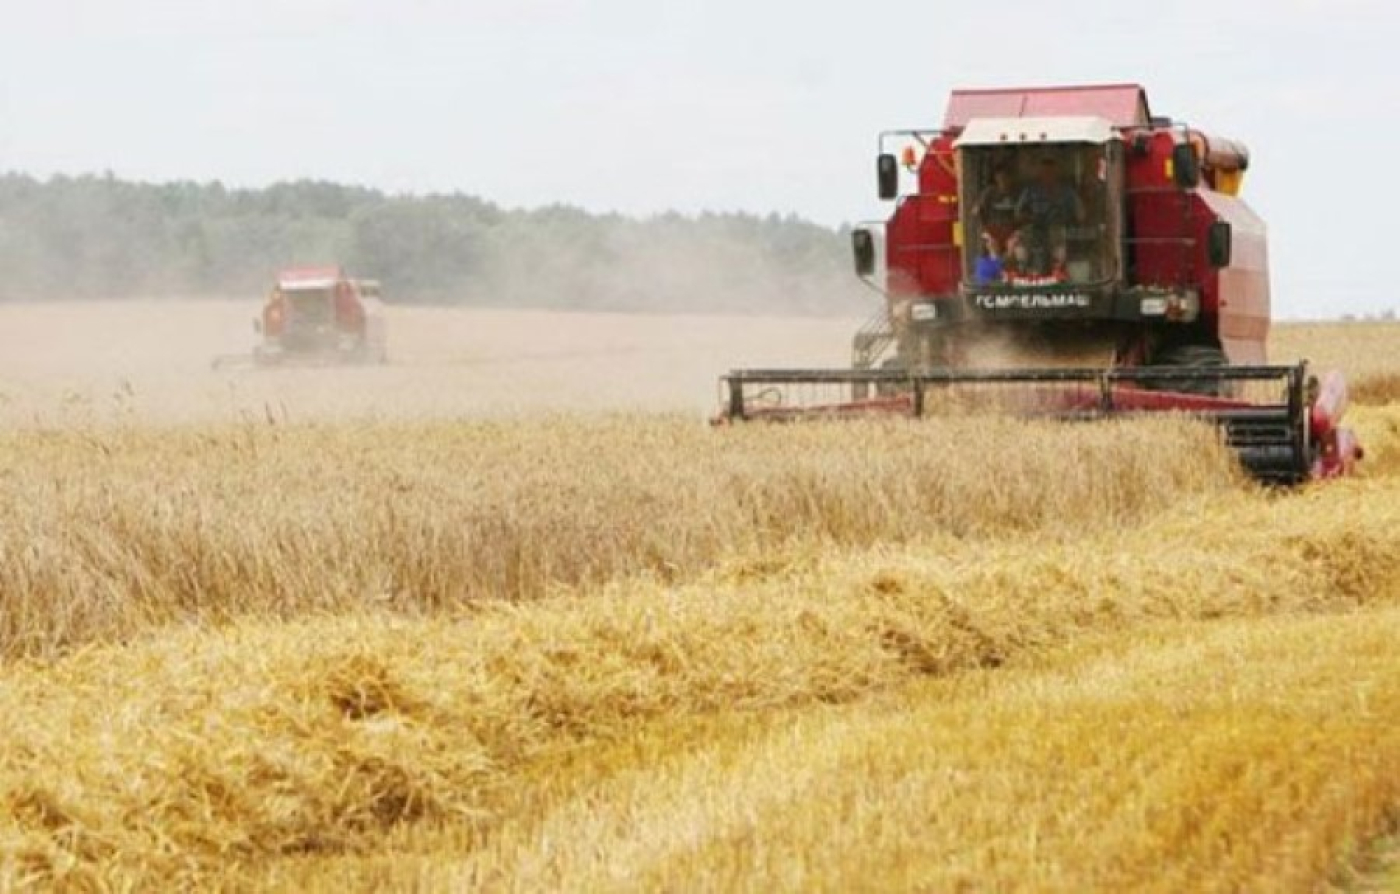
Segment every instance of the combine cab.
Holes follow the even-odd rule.
[[[378,282],[352,279],[338,268],[303,268],[282,271],[254,326],[262,341],[254,349],[254,359],[260,366],[292,362],[315,363],[382,363],[387,361],[386,335]]]
[[[882,133],[877,164],[879,196],[896,203],[890,220],[853,231],[856,272],[884,297],[880,310],[854,337],[851,370],[745,370],[729,374],[721,420],[986,411],[1078,418],[1171,411],[1195,414],[1220,424],[1246,467],[1263,480],[1288,483],[1349,472],[1361,453],[1349,431],[1337,425],[1346,404],[1345,384],[1336,373],[1316,380],[1302,367],[1265,365],[1270,308],[1265,225],[1238,196],[1250,156],[1245,146],[1150,114],[1145,92],[1137,85],[954,91],[941,128]]]

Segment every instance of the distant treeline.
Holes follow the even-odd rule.
[[[279,184],[262,189],[229,189],[218,183],[137,184],[106,176],[36,178],[10,173],[0,177],[0,301],[150,297],[257,297],[268,287],[274,272],[284,266],[341,263],[354,275],[382,279],[387,300],[487,306],[646,311],[734,311],[796,313],[859,313],[867,302],[849,270],[847,234],[789,216],[736,214],[662,215],[643,219],[591,214],[566,206],[510,211],[466,194],[405,196],[311,180]]]

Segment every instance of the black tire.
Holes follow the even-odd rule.
[[[1229,364],[1223,351],[1218,345],[1202,343],[1183,343],[1166,346],[1154,357],[1153,366],[1206,370],[1223,368]],[[1206,396],[1224,396],[1229,390],[1229,384],[1219,379],[1204,378],[1196,380],[1156,380],[1145,384],[1155,390],[1168,391]]]

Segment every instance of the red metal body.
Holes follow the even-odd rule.
[[[1355,464],[1363,458],[1364,452],[1351,429],[1339,425],[1348,405],[1348,397],[1344,378],[1337,371],[1331,371],[1320,380],[1318,393],[1310,408],[1309,423],[1312,440],[1320,446],[1312,471],[1313,479],[1332,478],[1350,474],[1354,470]]]
[[[1145,94],[1140,86],[1131,84],[1069,86],[1048,88],[972,89],[953,90],[942,125],[947,132],[959,131],[975,118],[1017,118],[1092,115],[1103,117],[1116,127],[1129,128],[1150,120]]]
[[[263,332],[271,336],[282,336],[288,317],[287,292],[331,290],[335,328],[342,333],[357,335],[363,334],[366,323],[366,315],[357,282],[349,277],[341,267],[300,267],[284,269],[278,273],[275,286],[263,310]]]
[[[893,317],[898,306],[916,301],[958,303],[965,286],[963,251],[958,228],[969,186],[960,182],[956,145],[965,128],[976,119],[1035,119],[1087,115],[1107,121],[1124,148],[1119,187],[1123,196],[1125,270],[1119,281],[1120,290],[1148,289],[1190,297],[1200,305],[1193,338],[1217,344],[1230,364],[1265,363],[1270,311],[1266,226],[1244,201],[1217,186],[1217,172],[1229,167],[1232,176],[1247,167],[1248,153],[1240,144],[1207,136],[1182,125],[1152,118],[1144,89],[1131,84],[1081,87],[953,91],[940,131],[930,134],[917,165],[915,189],[901,198],[886,227],[886,287]],[[1166,331],[1171,321],[1143,320],[1121,328],[1120,364],[1148,363],[1151,357],[1150,330]],[[1203,171],[1198,185],[1182,189],[1173,180],[1173,150],[1182,143],[1196,147]],[[1207,260],[1207,231],[1218,221],[1229,223],[1233,235],[1231,259],[1225,266],[1214,266]],[[979,317],[978,324],[1000,322]]]

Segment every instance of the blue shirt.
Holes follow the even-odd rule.
[[[977,259],[974,271],[974,280],[977,285],[986,284],[1000,280],[1003,272],[1003,264],[1000,259],[990,256],[982,256]]]

